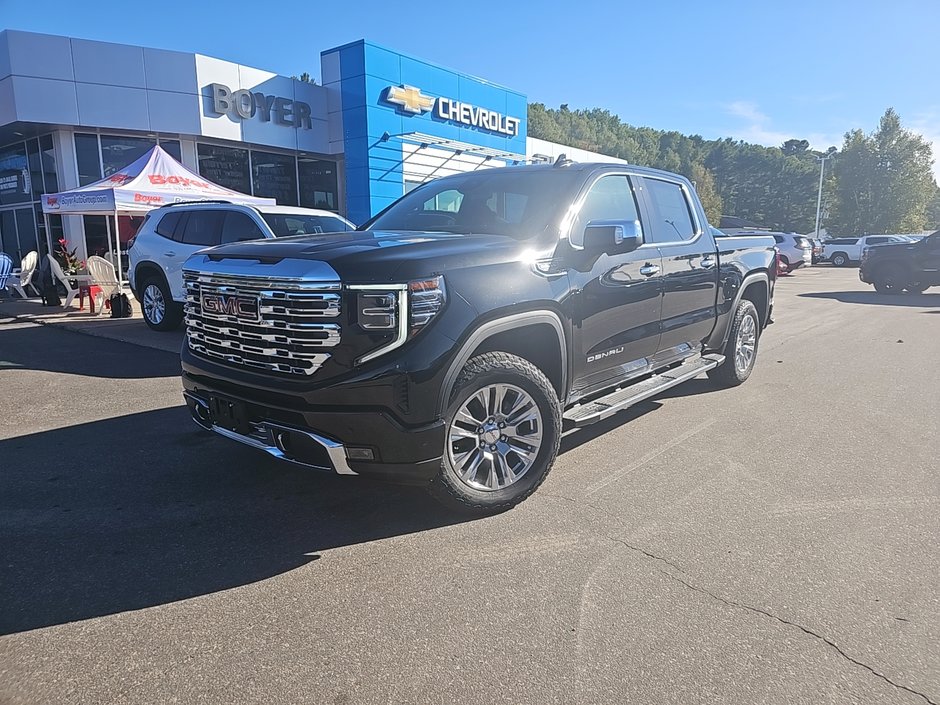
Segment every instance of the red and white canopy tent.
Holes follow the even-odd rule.
[[[100,215],[113,216],[113,231],[109,240],[109,251],[117,269],[118,281],[124,281],[120,253],[120,242],[118,219],[119,215],[142,215],[156,208],[177,202],[220,200],[252,205],[274,205],[275,199],[250,196],[209,182],[188,169],[157,145],[141,157],[116,173],[101,180],[70,191],[41,195],[49,252],[53,251],[48,216],[52,214],[69,215]],[[109,232],[112,226],[109,218]]]

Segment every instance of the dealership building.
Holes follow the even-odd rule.
[[[554,158],[564,149],[572,158],[599,156],[528,138],[526,95],[362,40],[321,52],[319,84],[203,55],[9,30],[0,32],[0,248],[17,260],[30,250],[48,251],[40,195],[69,190],[114,174],[157,144],[205,179],[248,194],[275,198],[279,204],[334,210],[359,224],[423,181],[458,172]],[[101,215],[51,216],[49,242],[65,236],[81,257],[106,251],[114,220]],[[122,216],[118,221],[122,242],[132,237],[140,220]]]

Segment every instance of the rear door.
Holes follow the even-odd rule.
[[[656,177],[643,177],[645,199],[648,212],[649,234],[661,254],[663,269],[663,293],[661,335],[656,362],[687,356],[701,349],[701,342],[712,332],[717,314],[718,259],[713,238],[705,229],[705,223],[695,207],[693,197],[683,182]]]
[[[203,209],[195,209],[183,214],[176,228],[172,245],[164,254],[162,261],[172,296],[177,301],[185,301],[185,292],[182,276],[182,267],[189,256],[199,250],[220,244],[222,225],[226,212],[221,210]]]
[[[655,245],[644,246],[632,252],[610,254],[576,250],[571,253],[568,275],[575,292],[573,318],[577,324],[572,396],[576,397],[607,386],[614,381],[646,369],[659,344],[661,305],[661,257]],[[633,182],[627,174],[607,173],[596,179],[590,186],[571,227],[570,240],[573,244],[583,241],[584,228],[591,222],[605,220],[642,221]]]

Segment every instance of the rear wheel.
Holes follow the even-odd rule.
[[[555,390],[542,372],[528,361],[508,353],[490,352],[469,360],[457,380],[446,417],[445,449],[440,471],[431,484],[430,491],[436,498],[449,507],[477,514],[495,513],[512,507],[530,496],[546,477],[556,457],[561,437],[561,409]]]
[[[725,361],[718,367],[707,372],[709,379],[722,386],[729,387],[740,385],[750,376],[756,361],[760,331],[760,322],[756,307],[750,300],[742,299],[739,303],[733,318],[727,342],[724,349]]]
[[[876,271],[873,277],[873,282],[875,290],[879,293],[884,294],[899,294],[907,285],[906,277],[904,271],[899,265],[887,265]]]
[[[842,267],[846,265],[849,260],[847,254],[840,252],[836,252],[830,259],[833,265],[837,267]]]
[[[162,279],[155,277],[148,277],[143,283],[141,290],[141,306],[144,320],[151,329],[158,331],[167,331],[177,329],[183,317],[183,306],[172,299],[166,284]]]
[[[907,293],[918,294],[922,293],[928,289],[930,285],[918,282],[916,283],[911,283],[905,286],[905,290]]]

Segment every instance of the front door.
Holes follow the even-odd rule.
[[[713,238],[704,229],[708,227],[702,217],[698,216],[686,188],[681,182],[644,176],[643,181],[649,220],[648,234],[657,245],[662,256],[663,278],[662,330],[657,357],[657,363],[684,357],[700,351],[702,342],[711,332],[716,320],[717,311],[718,259]]]
[[[920,264],[921,270],[924,274],[924,283],[928,283],[932,285],[940,285],[940,230],[926,238],[921,245],[923,254],[916,255],[920,260]]]
[[[656,247],[642,247],[632,252],[613,254],[576,250],[570,252],[568,273],[574,292],[571,310],[576,323],[573,368],[572,399],[602,388],[646,369],[659,344],[661,303],[661,258]],[[583,230],[591,221],[606,220],[641,221],[631,178],[624,174],[606,174],[594,182],[573,222],[571,242],[582,241]]]

